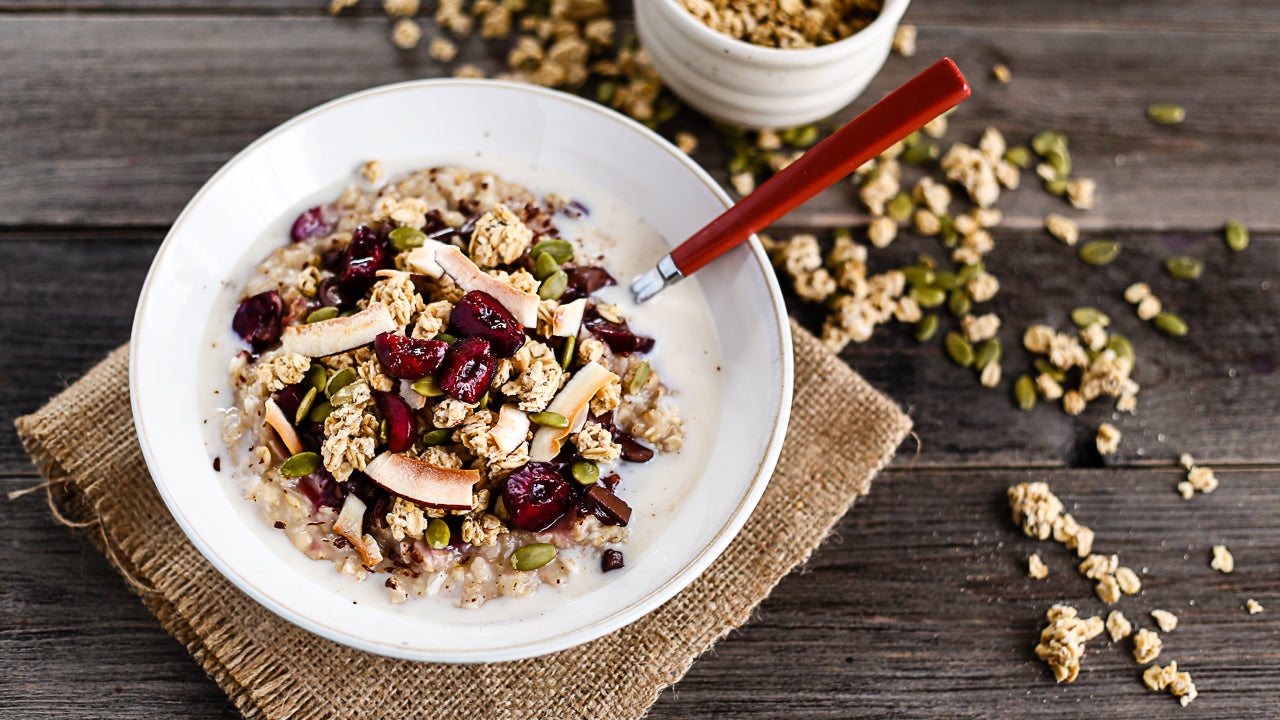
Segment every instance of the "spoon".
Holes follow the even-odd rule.
[[[934,118],[958,104],[970,95],[970,87],[952,60],[943,58],[869,108],[694,234],[661,259],[654,268],[634,280],[631,289],[637,303],[642,303],[743,242],[752,234],[768,226],[822,190],[833,184]]]

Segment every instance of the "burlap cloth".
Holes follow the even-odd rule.
[[[137,445],[128,397],[127,348],[121,348],[37,412],[16,421],[21,437],[71,518],[87,526],[97,543],[167,630],[185,646],[247,718],[337,719],[352,720],[417,717],[482,719],[593,718],[619,720],[642,717],[664,688],[682,678],[695,658],[731,630],[743,624],[781,578],[808,557],[885,464],[910,429],[910,420],[892,403],[821,346],[813,336],[795,324],[795,392],[789,432],[776,471],[756,511],[722,557],[683,592],[641,620],[596,641],[544,657],[491,665],[425,664],[390,659],[347,648],[304,631],[260,607],[219,574],[186,539],[157,494]]]

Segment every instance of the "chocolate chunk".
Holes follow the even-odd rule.
[[[613,441],[621,446],[621,458],[629,462],[644,463],[652,459],[654,455],[654,450],[640,443],[626,433],[618,432],[613,433]]]
[[[614,491],[621,480],[620,476],[616,473],[611,473],[601,478],[597,481],[604,487],[610,491]]]
[[[593,514],[603,523],[609,525],[626,526],[631,515],[632,509],[611,491],[597,482],[587,491],[582,500],[585,509]]]
[[[624,560],[623,553],[614,549],[606,549],[603,553],[601,560],[602,571],[607,572],[624,567]]]
[[[220,457],[216,456],[215,457],[212,462],[212,467],[215,472],[220,472],[221,466],[221,462]]]

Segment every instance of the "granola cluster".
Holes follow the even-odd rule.
[[[1179,671],[1176,662],[1172,662],[1167,666],[1162,668],[1158,665],[1151,665],[1143,674],[1143,682],[1150,689],[1154,691],[1161,691],[1167,689],[1175,696],[1183,707],[1189,704],[1197,697],[1198,693],[1189,673]]]
[[[821,2],[810,0],[751,0],[680,0],[680,4],[695,18],[716,32],[761,46],[793,49],[818,47],[848,37],[870,24],[881,12],[883,0],[828,0]]]
[[[1186,479],[1178,483],[1177,489],[1184,499],[1190,500],[1197,491],[1206,494],[1212,493],[1218,486],[1219,482],[1212,468],[1206,466],[1198,465],[1190,453],[1182,453],[1179,459],[1179,464],[1187,471]]]
[[[1095,616],[1085,619],[1079,618],[1077,609],[1068,605],[1059,604],[1052,607],[1046,614],[1047,626],[1042,630],[1039,643],[1035,648],[1036,655],[1048,664],[1058,682],[1074,682],[1078,676],[1085,649],[1085,643],[1103,632],[1104,624],[1101,618]]]

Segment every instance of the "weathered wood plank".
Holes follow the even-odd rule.
[[[399,53],[386,40],[387,20],[373,16],[337,19],[327,17],[54,15],[20,13],[0,15],[0,58],[7,70],[0,79],[0,224],[167,225],[197,187],[227,158],[267,129],[318,103],[372,85],[446,73],[420,49]],[[976,94],[954,118],[951,139],[973,142],[986,124],[1001,126],[1014,142],[1023,142],[1038,130],[1051,125],[1070,132],[1077,173],[1099,179],[1099,207],[1082,221],[1092,227],[1209,229],[1234,216],[1259,229],[1280,229],[1272,189],[1280,146],[1280,100],[1271,69],[1280,63],[1280,45],[1270,33],[1173,32],[1102,28],[1054,29],[939,25],[922,26],[917,58],[893,58],[862,99],[835,119],[843,121],[941,54],[951,54],[972,79]],[[865,220],[845,184],[821,195],[794,215],[795,224],[825,225]],[[1028,187],[1003,203],[1012,227],[1032,227],[1061,201]],[[724,180],[725,155],[706,122],[690,116],[675,125],[694,128],[704,141],[696,157]],[[1188,106],[1189,120],[1179,127],[1155,127],[1144,119],[1144,107],[1154,101],[1176,101]],[[505,47],[472,38],[459,59],[498,69]],[[1002,87],[987,76],[997,59],[1013,67],[1015,82]]]
[[[1000,236],[988,264],[1003,284],[990,309],[1003,317],[1004,383],[994,391],[979,386],[974,372],[954,366],[941,352],[939,339],[955,322],[943,312],[943,330],[931,344],[918,345],[905,325],[881,326],[868,344],[849,346],[843,357],[871,383],[901,403],[914,417],[920,450],[909,440],[895,462],[900,466],[1088,466],[1102,463],[1092,445],[1097,424],[1112,420],[1126,435],[1118,454],[1106,458],[1109,464],[1171,463],[1184,450],[1212,463],[1280,463],[1280,445],[1273,429],[1275,407],[1280,407],[1280,328],[1273,319],[1280,316],[1280,236],[1256,236],[1247,253],[1229,254],[1218,237],[1193,234],[1117,235],[1127,246],[1115,264],[1101,269],[1082,265],[1068,248],[1038,232]],[[128,340],[135,298],[160,237],[156,234],[16,234],[0,235],[7,252],[23,262],[0,265],[0,286],[13,289],[0,297],[0,373],[0,413],[7,421],[33,410],[117,345]],[[1024,414],[1012,406],[1010,387],[1018,373],[1030,371],[1030,361],[1020,346],[1020,333],[1029,324],[1042,321],[1066,330],[1070,308],[1091,304],[1111,314],[1116,329],[1131,339],[1139,355],[1136,377],[1143,386],[1136,416],[1113,417],[1110,403],[1099,400],[1074,419],[1047,402]],[[1124,287],[1139,279],[1148,281],[1167,306],[1184,315],[1193,330],[1187,338],[1169,339],[1138,320],[1121,296]],[[933,240],[904,237],[870,257],[873,273],[913,262],[919,252],[942,256]],[[1164,274],[1159,262],[1172,253],[1195,254],[1207,263],[1201,282],[1175,282]],[[25,472],[30,466],[14,434],[0,432],[0,472]],[[822,310],[791,297],[793,312],[816,331],[821,326]]]
[[[662,696],[651,718],[985,718],[989,717],[1100,718],[1161,717],[1253,720],[1274,717],[1275,679],[1280,676],[1280,599],[1275,580],[1280,570],[1280,534],[1270,519],[1280,511],[1279,467],[1222,470],[1219,491],[1185,503],[1171,488],[1178,474],[1172,470],[888,472],[801,572],[786,578],[749,624],[699,660],[682,683]],[[10,681],[0,687],[0,717],[229,718],[236,714],[177,643],[166,636],[86,539],[53,524],[40,498],[27,497],[0,514],[0,535],[15,552],[0,586],[0,673]],[[1067,601],[1088,614],[1107,611],[1073,568],[1075,559],[1061,546],[1024,537],[1011,523],[1002,491],[1013,482],[1047,479],[1078,519],[1096,529],[1098,551],[1113,552],[1144,575],[1144,591],[1117,604],[1138,627],[1153,627],[1147,611],[1161,607],[1180,615],[1178,630],[1165,635],[1161,664],[1173,660],[1192,673],[1202,696],[1187,709],[1143,688],[1127,640],[1114,647],[1104,637],[1091,641],[1080,680],[1058,687],[1032,652],[1047,607]],[[1209,548],[1220,541],[1235,551],[1237,572],[1225,576],[1208,568]],[[1051,567],[1049,579],[1034,582],[1025,576],[1026,557],[1038,551]],[[1241,606],[1251,596],[1269,608],[1263,615],[1249,616]],[[0,478],[0,491],[21,487],[26,478]]]

